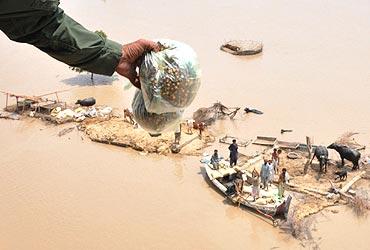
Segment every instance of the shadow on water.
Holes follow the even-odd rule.
[[[106,85],[110,85],[115,81],[119,79],[117,75],[109,76],[100,75],[94,74],[93,79],[91,79],[91,75],[90,73],[88,74],[79,74],[74,77],[64,79],[60,82],[62,82],[68,85],[75,86],[93,86]]]

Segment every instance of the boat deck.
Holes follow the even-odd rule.
[[[244,185],[243,188],[243,195],[238,197],[232,197],[233,202],[241,202],[245,203],[250,206],[265,210],[271,210],[275,209],[284,202],[284,198],[278,198],[278,188],[274,185],[269,186],[269,190],[260,189],[260,194],[258,199],[254,200],[251,194],[252,192],[251,177],[251,172],[255,169],[259,172],[263,161],[262,157],[257,157],[250,160],[242,166],[237,166],[232,169],[226,161],[221,161],[219,169],[213,169],[212,165],[205,163],[206,167],[206,171],[208,176],[215,186],[221,190],[225,195],[227,188],[224,186],[233,181],[224,181],[223,178],[229,176],[236,174],[236,169],[242,170],[243,174]]]

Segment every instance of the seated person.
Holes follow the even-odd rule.
[[[220,156],[219,158],[218,154],[218,150],[216,149],[215,148],[214,153],[211,158],[210,163],[212,164],[214,169],[219,169]]]
[[[236,169],[237,174],[236,172],[234,183],[236,188],[236,191],[238,195],[242,195],[243,191],[243,187],[244,183],[243,178],[243,174],[241,170]]]

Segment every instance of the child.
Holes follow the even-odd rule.
[[[281,174],[279,175],[278,186],[278,197],[280,198],[284,197],[285,186],[286,184],[289,180],[289,176],[287,172],[286,168],[283,168]]]
[[[252,196],[254,200],[252,201],[256,201],[256,196],[257,198],[259,197],[260,187],[260,182],[259,177],[260,177],[257,171],[256,170],[255,168],[252,173]]]

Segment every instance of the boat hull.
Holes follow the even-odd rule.
[[[292,197],[289,195],[285,197],[282,203],[275,207],[270,207],[263,205],[253,204],[242,197],[232,194],[233,195],[228,194],[228,188],[224,186],[221,182],[216,179],[212,178],[211,171],[213,170],[206,164],[203,165],[206,170],[207,176],[210,182],[228,198],[235,204],[242,205],[274,221],[276,219],[286,219],[289,209]]]

